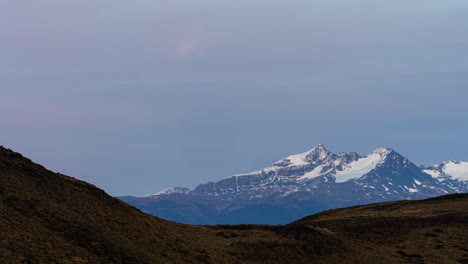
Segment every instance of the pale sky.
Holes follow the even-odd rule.
[[[116,0],[0,0],[0,144],[18,151],[51,169],[92,183],[113,195],[146,195],[174,185],[193,188],[200,183],[217,180],[231,175],[260,169],[283,157],[304,151],[321,142],[333,152],[357,152],[363,155],[380,146],[393,148],[416,163],[431,164],[451,160],[468,160],[468,0],[381,1],[361,0],[286,1],[268,0],[233,1],[205,0],[198,1]]]

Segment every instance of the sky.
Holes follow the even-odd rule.
[[[363,155],[381,146],[393,148],[417,164],[434,164],[449,160],[468,160],[468,0],[398,0],[386,1],[364,0],[231,0],[133,0],[0,0],[0,144],[17,151],[52,170],[92,183],[112,195],[147,195],[172,186],[194,187],[202,183],[260,169],[288,155],[303,152],[321,143],[334,152],[357,152]]]

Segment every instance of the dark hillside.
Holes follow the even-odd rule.
[[[468,195],[459,194],[418,201],[403,201],[368,205],[327,211],[301,219],[288,225],[278,226],[245,225],[235,226],[193,226],[174,223],[145,214],[108,195],[103,191],[91,185],[73,178],[51,172],[10,150],[0,148],[0,263],[341,263],[468,263]]]
[[[206,254],[205,247],[200,244],[211,232],[205,228],[181,225],[165,221],[145,214],[108,195],[103,191],[91,185],[73,178],[53,173],[10,150],[0,148],[0,259],[13,263],[29,262],[34,263],[48,263],[57,261],[63,263],[150,263],[185,262]]]

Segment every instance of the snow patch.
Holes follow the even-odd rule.
[[[301,153],[303,154],[294,155],[288,156],[290,157],[285,158],[285,160],[289,160],[289,166],[303,166],[308,164],[307,160],[306,162],[306,157],[307,153]]]
[[[448,175],[452,177],[451,178],[463,181],[468,181],[468,162],[467,162],[448,161],[450,162],[445,163],[443,167],[443,172]]]
[[[311,179],[315,178],[323,174],[322,171],[325,166],[326,165],[321,165],[316,167],[311,171],[306,173],[298,179],[301,179],[299,180]]]
[[[190,189],[186,188],[178,187],[172,187],[165,189],[157,193],[150,195],[147,196],[147,197],[163,195],[166,195],[175,193],[186,194],[190,192]]]
[[[368,173],[374,169],[380,164],[384,161],[390,151],[390,150],[383,148],[379,148],[370,154],[366,156],[348,164],[344,166],[344,170],[340,171],[337,171],[336,176],[336,182],[339,183],[345,182],[349,180],[359,178],[364,175]]]
[[[291,166],[304,166],[309,164],[310,163],[308,160],[308,156],[312,154],[312,153],[319,154],[319,160],[322,160],[328,157],[329,153],[322,144],[316,146],[312,149],[303,153],[289,156],[279,162],[286,160],[290,162],[289,163],[288,167]]]
[[[259,176],[261,175],[261,171],[255,171],[253,172],[241,174],[236,174],[232,176],[234,177],[249,176]]]
[[[427,174],[428,174],[434,178],[437,179],[441,176],[441,173],[437,170],[430,169],[426,169],[422,171],[425,172]]]

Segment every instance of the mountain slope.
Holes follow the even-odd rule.
[[[144,214],[89,184],[69,177],[53,173],[12,151],[0,147],[0,234],[0,259],[15,263],[48,263],[57,261],[65,263],[148,263],[187,262],[198,257],[203,258],[206,254],[205,247],[198,243],[211,233],[207,228],[179,225]],[[213,258],[218,254],[212,253]]]
[[[402,201],[333,210],[310,216],[284,226],[265,226],[251,225],[229,226],[205,226],[201,227],[172,223],[143,213],[106,194],[101,190],[91,185],[73,178],[53,173],[12,151],[0,147],[0,258],[3,263],[325,263],[468,263],[468,195],[464,194],[446,196],[422,201]]]
[[[468,162],[453,161],[450,161],[431,166],[420,166],[423,171],[424,172],[430,175],[435,179],[440,182],[440,184],[447,186],[456,192],[459,191],[466,192],[468,189]]]
[[[392,149],[379,148],[364,156],[360,156],[356,153],[341,153],[335,154],[329,151],[321,144],[308,151],[300,154],[288,156],[261,170],[245,174],[236,175],[219,181],[202,184],[192,190],[184,188],[172,188],[148,197],[120,197],[126,202],[154,215],[179,222],[196,224],[245,223],[283,224],[312,213],[327,209],[362,204],[405,199],[420,199],[444,194],[468,191],[468,184],[463,175],[468,179],[468,172],[462,162],[459,166],[445,166],[446,170],[440,172],[431,167],[418,166]],[[445,176],[435,177],[436,172]]]

